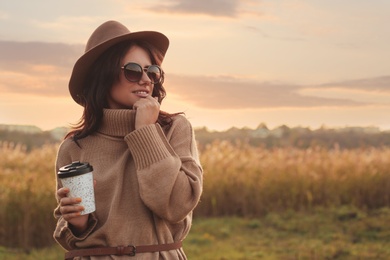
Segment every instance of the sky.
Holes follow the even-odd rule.
[[[116,20],[128,27],[130,31],[154,30],[164,33],[170,40],[170,45],[162,67],[166,73],[165,88],[168,94],[161,108],[168,112],[184,112],[195,128],[200,127],[221,131],[234,127],[257,128],[262,122],[270,128],[286,125],[290,127],[308,127],[314,129],[321,127],[335,128],[353,126],[374,126],[384,130],[390,129],[390,25],[390,1],[386,0],[210,0],[147,0],[82,0],[53,1],[49,0],[21,1],[15,0],[0,2],[0,124],[34,125],[46,130],[78,123],[83,109],[71,99],[68,89],[68,82],[74,63],[84,52],[85,45],[90,35],[99,25],[108,20]]]

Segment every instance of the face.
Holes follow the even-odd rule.
[[[123,70],[120,73],[119,80],[112,86],[110,91],[110,95],[108,99],[109,108],[114,109],[127,109],[132,108],[133,104],[140,99],[152,94],[153,89],[153,85],[150,79],[145,72],[142,74],[142,78],[137,82],[131,82],[126,79]],[[123,58],[121,65],[128,64],[126,63],[133,62],[139,64],[143,69],[151,65],[152,65],[151,60],[148,54],[145,50],[140,47],[135,45],[131,47]]]

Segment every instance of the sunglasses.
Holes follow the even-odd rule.
[[[162,78],[162,69],[157,65],[151,65],[147,67],[143,68],[139,64],[131,62],[126,64],[122,67],[121,68],[124,72],[125,77],[128,81],[133,82],[139,82],[143,76],[143,72],[145,72],[151,81],[152,84],[156,84],[161,82]]]

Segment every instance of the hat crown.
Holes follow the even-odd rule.
[[[120,36],[130,33],[130,32],[127,27],[126,27],[122,24],[116,21],[107,21],[101,25],[93,32],[88,41],[85,48],[85,52],[87,52],[97,46],[107,41]]]

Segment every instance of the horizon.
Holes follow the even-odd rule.
[[[308,126],[304,126],[298,125],[294,126],[290,126],[283,124],[274,127],[270,127],[262,121],[257,127],[249,127],[245,126],[241,127],[231,126],[230,128],[218,130],[209,128],[206,126],[193,127],[195,131],[204,129],[209,132],[226,132],[232,129],[245,130],[252,130],[254,131],[260,128],[264,127],[271,131],[275,130],[279,128],[286,127],[290,129],[300,129],[298,128],[309,129],[310,131],[314,131],[323,129],[334,130],[357,129],[376,130],[380,132],[390,132],[390,129],[383,129],[379,127],[373,125],[363,126],[356,126],[350,125],[352,126],[336,127],[330,127],[323,125],[317,128],[313,128]],[[66,129],[70,129],[70,126],[58,126],[53,128],[47,129],[43,129],[36,125],[20,124],[4,124],[0,123],[0,130],[11,128],[33,128],[43,132],[48,132],[63,128]]]
[[[40,0],[22,3],[7,1],[0,5],[0,124],[34,125],[45,130],[77,123],[82,114],[82,108],[71,99],[68,90],[68,82],[73,65],[83,52],[85,44],[94,29],[106,20],[117,20],[133,31],[153,30],[165,33],[171,42],[163,66],[167,76],[164,86],[167,91],[167,98],[163,101],[161,109],[168,112],[184,112],[194,128],[205,127],[213,131],[225,131],[232,127],[253,129],[263,122],[271,129],[282,125],[315,129],[325,126],[329,128],[360,127],[377,127],[383,131],[390,129],[388,117],[390,110],[390,50],[388,46],[390,39],[389,17],[390,2],[375,0],[368,2],[345,1],[341,2],[292,0],[280,1],[263,1],[215,0],[206,2],[185,0],[151,1],[105,1],[75,1],[57,2]],[[51,12],[44,11],[42,5]]]

